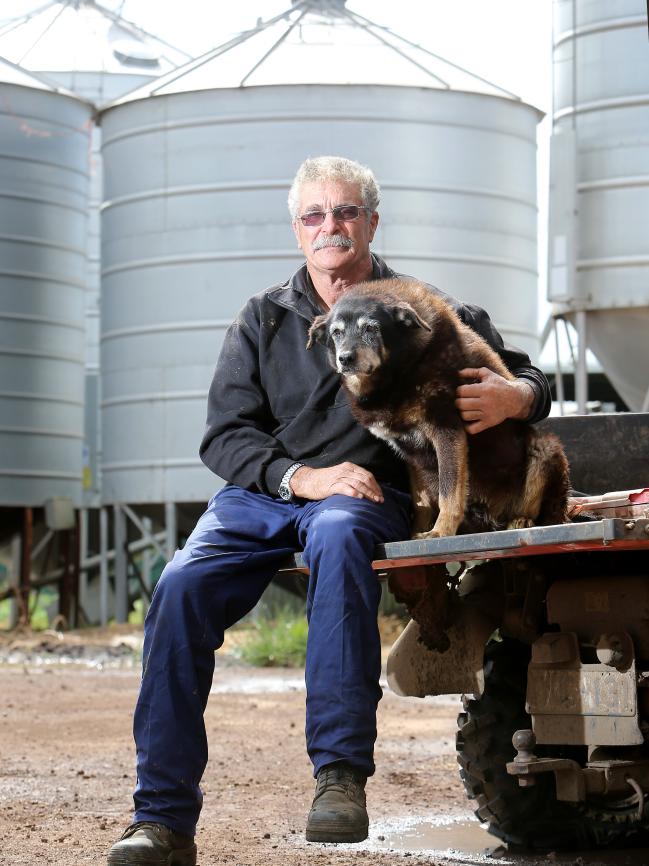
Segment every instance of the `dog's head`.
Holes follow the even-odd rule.
[[[354,294],[353,290],[348,294],[343,295],[327,314],[317,317],[310,328],[307,349],[317,342],[326,346],[332,366],[349,381],[369,377],[385,364],[394,353],[407,351],[408,340],[404,340],[405,333],[421,330],[430,332],[431,328],[418,314],[412,306],[404,301],[365,294]]]

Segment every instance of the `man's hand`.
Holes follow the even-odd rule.
[[[384,498],[379,484],[370,472],[357,465],[350,462],[346,462],[331,467],[318,469],[305,466],[299,468],[291,477],[289,485],[296,497],[312,500],[322,500],[334,494],[340,494],[356,498],[365,498],[375,502],[383,502]]]
[[[535,395],[531,384],[523,379],[508,380],[485,367],[479,368],[466,368],[460,371],[460,376],[475,381],[470,384],[461,385],[457,388],[455,404],[460,413],[468,434],[475,434],[494,426],[509,418],[524,420],[528,418],[531,411]]]

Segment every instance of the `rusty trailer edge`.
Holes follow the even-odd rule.
[[[415,539],[377,545],[373,566],[376,571],[386,571],[398,568],[439,563],[497,559],[561,553],[606,550],[649,550],[649,519],[606,518],[602,520],[438,538],[425,540]],[[280,571],[309,573],[301,553],[296,553]]]

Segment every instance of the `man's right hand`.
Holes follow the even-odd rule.
[[[332,467],[322,468],[301,467],[292,475],[289,485],[296,497],[312,500],[321,500],[335,494],[341,494],[356,498],[366,498],[375,502],[383,502],[384,498],[379,484],[370,472],[357,465],[350,462],[345,462]]]

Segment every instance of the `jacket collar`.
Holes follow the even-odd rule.
[[[293,311],[310,322],[321,312],[314,298],[315,290],[309,276],[306,263],[291,276],[287,282],[268,291],[267,296],[277,304]],[[372,280],[393,278],[396,274],[380,257],[372,253]]]

